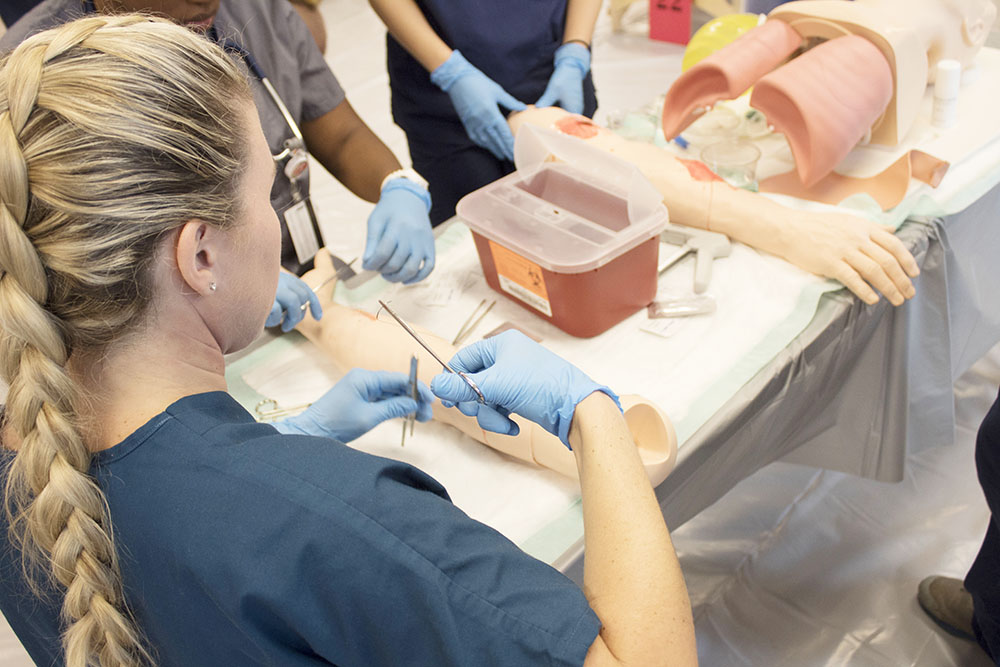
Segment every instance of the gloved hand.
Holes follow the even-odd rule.
[[[435,256],[434,238],[428,214],[431,204],[430,196],[426,189],[406,178],[394,178],[386,183],[382,189],[378,203],[368,219],[366,244],[362,263],[363,269],[379,271],[387,281],[408,284],[416,283],[428,276],[434,268]]]
[[[431,383],[431,391],[438,396],[447,408],[456,405],[466,416],[476,416],[482,429],[516,436],[520,429],[507,415],[515,413],[537,423],[556,436],[569,448],[568,435],[576,405],[596,390],[607,394],[620,405],[618,398],[609,388],[597,384],[573,365],[516,331],[509,331],[460,349],[448,364],[455,370],[465,373],[476,383],[486,399],[486,405],[477,402],[475,393],[458,375],[444,372],[435,376]]]
[[[271,327],[281,324],[281,331],[287,332],[293,329],[304,317],[303,305],[308,303],[313,318],[319,320],[322,316],[322,309],[319,299],[309,286],[295,275],[281,270],[279,277],[275,300],[270,313],[265,323],[265,327]]]
[[[582,113],[584,108],[583,81],[590,68],[591,55],[589,49],[580,43],[573,42],[561,45],[555,52],[554,59],[555,68],[542,95],[535,103],[535,107],[546,107],[558,104],[567,111],[577,114]]]
[[[419,403],[409,396],[409,378],[403,373],[354,369],[349,372],[331,389],[302,413],[272,424],[282,433],[311,435],[330,437],[345,443],[357,438],[385,420],[409,415],[415,412],[417,420],[423,422],[431,420],[433,396],[426,385],[418,382]]]
[[[504,116],[499,110],[500,106],[512,111],[523,111],[527,106],[509,94],[500,86],[467,61],[458,50],[454,50],[448,60],[434,70],[430,76],[431,81],[449,95],[454,106],[468,135],[473,142],[491,152],[499,159],[513,160],[513,136]]]

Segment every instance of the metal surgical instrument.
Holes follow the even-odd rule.
[[[411,327],[410,327],[386,305],[383,301],[379,300],[379,305],[397,321],[408,334],[412,337],[447,371],[456,374],[472,389],[477,396],[478,401],[483,404],[487,404],[485,398],[481,391],[474,381],[461,371],[455,371],[436,354]]]
[[[408,385],[411,397],[419,404],[419,395],[417,374],[418,358],[413,354],[410,361],[410,369]],[[415,413],[404,418],[401,442],[401,447],[405,446],[405,442],[407,431],[409,425],[410,436],[413,436],[416,417]]]
[[[452,341],[452,345],[459,345],[485,317],[490,311],[496,303],[495,299],[486,306],[486,299],[483,299],[469,317],[464,323]],[[481,309],[485,306],[485,311]]]
[[[269,398],[265,398],[258,402],[255,407],[254,411],[257,415],[258,421],[267,422],[271,422],[283,417],[295,415],[301,412],[312,405],[312,403],[308,403],[286,408],[280,407],[277,400]]]
[[[336,269],[334,273],[322,281],[321,283],[314,287],[309,287],[313,292],[317,292],[334,279],[342,279],[354,274],[352,266],[358,259],[356,256],[354,259]],[[309,305],[307,301],[300,306],[300,310],[305,311]]]

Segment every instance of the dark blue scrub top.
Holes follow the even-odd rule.
[[[554,52],[561,45],[565,29],[567,0],[416,0],[430,25],[448,46],[461,52],[466,59],[515,97],[530,105],[541,96],[553,71]],[[429,132],[447,132],[464,133],[448,96],[430,82],[428,72],[389,35],[387,41],[387,62],[392,90],[392,107],[395,120],[408,133],[422,127]],[[586,115],[591,116],[596,108],[596,98],[589,73],[584,86]]]
[[[162,665],[471,665],[580,665],[601,625],[577,586],[551,567],[528,556],[494,530],[472,520],[453,505],[438,482],[410,465],[365,454],[330,439],[278,434],[271,426],[258,423],[228,394],[219,392],[183,397],[116,446],[96,455],[92,470],[107,495],[125,582],[126,598]],[[4,538],[0,552],[0,608],[38,665],[60,665],[57,605],[39,602],[24,588],[18,556]]]

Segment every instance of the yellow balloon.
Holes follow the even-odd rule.
[[[734,41],[743,34],[758,25],[759,17],[755,14],[731,14],[713,19],[709,21],[696,31],[689,41],[682,59],[682,71],[686,71],[706,57]]]

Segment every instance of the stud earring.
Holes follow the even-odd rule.
[[[212,281],[209,286],[210,291],[215,292],[217,288],[217,286],[216,282]]]

